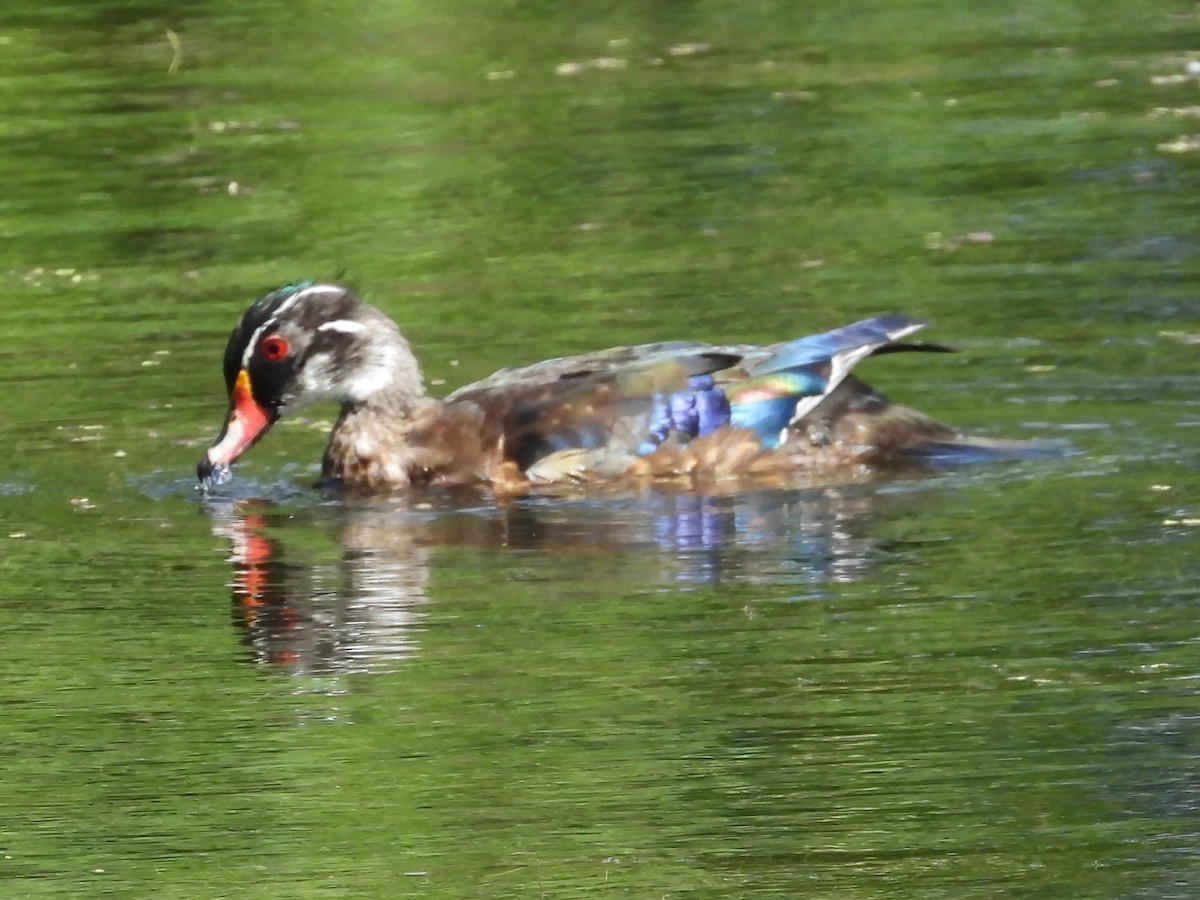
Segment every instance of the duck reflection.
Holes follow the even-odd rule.
[[[410,656],[416,649],[414,632],[421,618],[420,608],[426,601],[430,549],[413,540],[414,533],[397,522],[385,533],[376,517],[349,515],[336,531],[342,550],[332,562],[287,548],[289,531],[299,532],[295,514],[281,511],[266,500],[244,500],[210,503],[206,507],[215,534],[228,540],[233,573],[230,585],[234,618],[255,661],[302,674],[342,673],[366,670]]]
[[[399,500],[343,501],[309,510],[284,509],[264,499],[208,499],[205,506],[214,534],[229,541],[233,616],[255,661],[299,674],[337,674],[387,669],[418,651],[421,624],[440,550],[520,551],[520,570],[578,561],[578,579],[610,566],[619,553],[623,578],[640,578],[635,589],[688,589],[725,583],[795,585],[797,597],[811,596],[827,583],[855,580],[869,566],[870,544],[858,532],[873,506],[873,493],[854,486],[800,491],[769,491],[722,496],[657,491],[633,498],[578,500],[527,497],[517,501],[472,508],[451,495]]]

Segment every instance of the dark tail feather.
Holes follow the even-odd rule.
[[[953,468],[961,466],[1010,460],[1015,461],[1063,458],[1080,452],[1064,441],[1018,440],[994,439],[963,435],[945,440],[936,440],[906,448],[895,455],[896,460],[907,461],[931,468]]]
[[[870,355],[875,356],[901,352],[926,352],[949,353],[957,352],[955,348],[931,342],[915,341],[917,342],[907,342],[886,344],[875,349]]]

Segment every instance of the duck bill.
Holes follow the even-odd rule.
[[[230,412],[223,428],[215,443],[210,447],[198,465],[197,472],[200,482],[207,487],[223,483],[231,477],[229,466],[261,438],[273,423],[276,417],[253,398],[248,371],[241,369],[236,377],[230,397]]]

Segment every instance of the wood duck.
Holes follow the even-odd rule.
[[[223,430],[197,466],[203,488],[227,481],[231,464],[259,440],[280,417],[313,400],[334,400],[342,405],[323,458],[323,480],[356,490],[386,491],[418,486],[478,485],[515,493],[540,485],[658,479],[711,483],[741,478],[778,482],[798,473],[819,478],[852,469],[931,458],[960,451],[1012,456],[1033,445],[971,437],[891,402],[849,373],[866,356],[905,350],[946,350],[938,345],[902,343],[925,323],[902,315],[881,315],[821,334],[764,346],[716,346],[700,342],[673,341],[618,348],[503,370],[438,400],[427,395],[416,358],[394,321],[341,286],[306,282],[283,286],[251,304],[230,335],[223,363],[231,406]]]

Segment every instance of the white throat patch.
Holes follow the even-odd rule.
[[[326,322],[317,327],[317,331],[322,332],[335,332],[349,334],[361,333],[367,329],[366,324],[353,320],[342,319]]]

